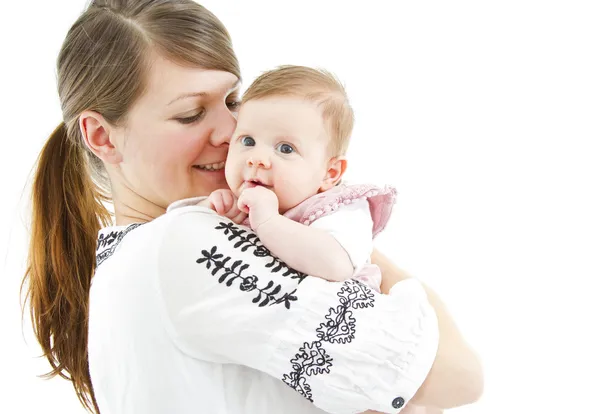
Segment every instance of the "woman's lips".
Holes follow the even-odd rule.
[[[200,165],[194,165],[193,167],[200,170],[205,171],[216,171],[223,170],[225,167],[225,161],[220,161],[222,162],[218,162]]]

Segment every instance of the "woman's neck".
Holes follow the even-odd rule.
[[[112,194],[116,225],[120,226],[135,223],[146,223],[166,213],[166,208],[155,203],[147,199],[136,193],[126,186],[115,186],[114,183],[111,190]]]
[[[117,226],[122,226],[134,223],[145,223],[153,220],[166,212],[166,210],[157,206],[154,212],[149,212],[147,209],[143,210],[133,207],[124,203],[118,203],[114,202],[115,212],[115,220]]]

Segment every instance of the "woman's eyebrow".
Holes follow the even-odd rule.
[[[238,79],[238,80],[233,83],[231,87],[227,92],[227,94],[229,94],[237,89],[239,89],[241,85],[241,80]]]
[[[194,97],[204,97],[208,95],[206,92],[191,92],[193,93],[189,93],[183,94],[177,97],[167,104],[167,106],[169,106],[175,102],[180,100],[189,98]]]
[[[167,104],[167,106],[169,106],[175,102],[180,100],[185,99],[192,97],[205,97],[209,95],[209,93],[205,92],[189,92],[191,93],[186,93],[181,95],[177,97]],[[241,84],[240,80],[236,80],[232,85],[226,92],[226,95],[228,95],[233,91],[239,88]]]

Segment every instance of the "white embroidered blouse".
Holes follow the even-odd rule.
[[[166,214],[148,223],[104,228],[99,233],[96,270],[90,294],[88,351],[91,378],[101,414],[164,413],[190,414],[335,413],[357,413],[370,409],[386,413],[398,413],[414,395],[429,372],[437,350],[438,340],[437,319],[418,280],[407,280],[396,284],[387,295],[377,294],[358,281],[331,282],[296,272],[271,255],[251,230],[219,216],[208,208],[179,204],[171,207]]]

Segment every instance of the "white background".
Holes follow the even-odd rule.
[[[378,240],[378,247],[395,258],[399,265],[435,288],[447,304],[467,339],[480,353],[486,369],[486,391],[480,402],[451,413],[599,413],[598,396],[600,360],[598,281],[600,269],[600,15],[597,1],[405,1],[235,1],[214,0],[203,2],[229,27],[240,60],[246,85],[262,71],[286,63],[322,66],[334,71],[345,83],[358,118],[350,154],[350,179],[397,185],[400,197],[391,225]],[[84,1],[7,1],[0,10],[0,122],[1,129],[0,304],[0,413],[83,413],[69,383],[60,379],[45,381],[35,377],[49,369],[33,339],[27,320],[21,325],[18,290],[26,251],[26,181],[44,140],[61,119],[55,83],[55,60],[66,32],[84,6]]]

